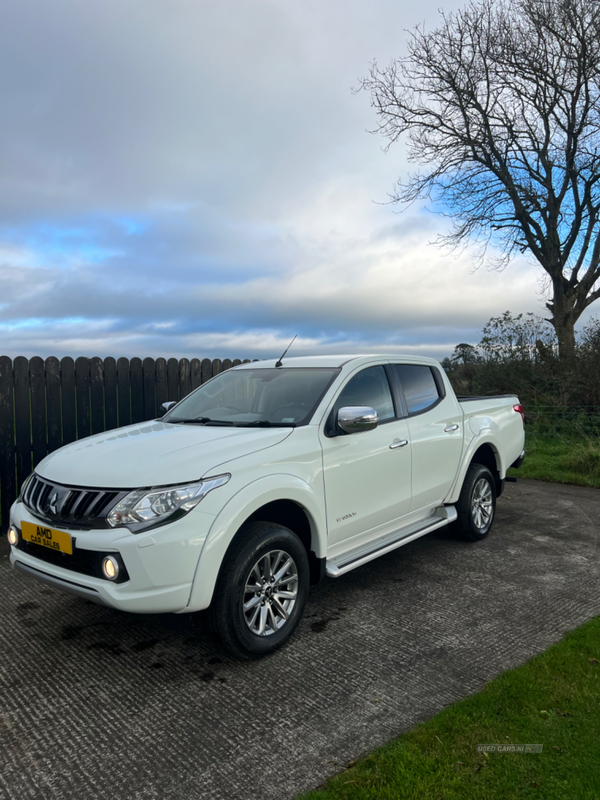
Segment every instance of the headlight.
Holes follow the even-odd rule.
[[[117,503],[107,516],[107,521],[111,527],[124,526],[131,527],[133,531],[147,528],[157,523],[165,522],[174,515],[180,516],[190,511],[212,490],[225,484],[230,479],[230,475],[226,474],[207,479],[190,484],[134,490]]]

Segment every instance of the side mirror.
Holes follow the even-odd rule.
[[[337,423],[341,429],[350,434],[368,431],[377,427],[378,423],[378,415],[374,408],[359,406],[348,406],[339,409],[337,417]]]
[[[159,417],[162,417],[171,407],[171,406],[175,405],[177,401],[168,401],[161,404],[161,409],[159,409]]]

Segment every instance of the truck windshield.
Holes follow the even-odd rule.
[[[219,424],[257,427],[274,425],[294,427],[307,424],[324,394],[340,370],[331,368],[246,368],[222,373],[197,389],[184,399],[163,418],[165,422],[178,423]]]

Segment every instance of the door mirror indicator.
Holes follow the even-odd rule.
[[[344,431],[349,434],[357,433],[372,430],[377,427],[379,421],[377,412],[372,407],[360,406],[347,406],[340,409],[337,416],[337,425]]]

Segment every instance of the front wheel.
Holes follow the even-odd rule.
[[[456,508],[458,515],[457,525],[462,537],[470,541],[476,541],[485,537],[489,532],[494,520],[496,504],[496,488],[494,479],[489,469],[483,465],[477,464],[471,464],[467,472]]]
[[[296,534],[282,526],[265,522],[256,522],[248,525],[242,537],[229,555],[220,575],[211,607],[211,624],[231,653],[241,658],[257,658],[275,651],[291,637],[303,614],[309,589],[309,564],[306,550]]]

